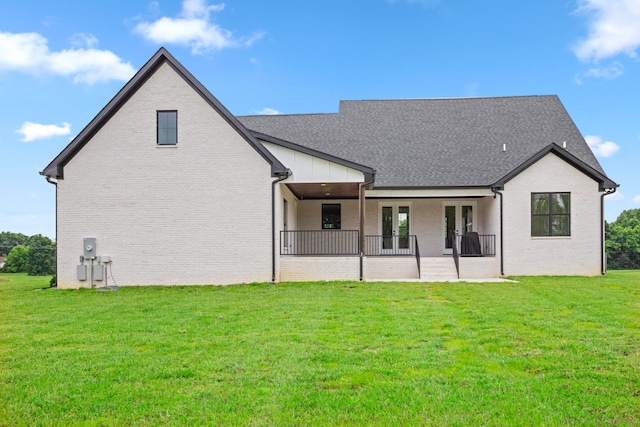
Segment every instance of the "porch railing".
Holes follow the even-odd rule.
[[[417,237],[414,235],[410,235],[402,237],[396,235],[392,236],[374,235],[367,235],[365,238],[365,245],[364,254],[367,256],[375,256],[396,255],[413,256],[417,254]]]
[[[292,230],[280,232],[280,255],[359,255],[359,230]],[[415,256],[419,265],[419,251],[416,235],[411,235],[403,237],[398,236],[368,235],[365,238],[364,256]]]
[[[286,255],[359,255],[359,230],[291,230],[291,231],[280,231],[280,255]]]
[[[456,235],[456,244],[460,257],[495,256],[496,254],[496,235],[480,235],[476,233],[468,233],[463,235]]]

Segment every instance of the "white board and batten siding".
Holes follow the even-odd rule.
[[[284,182],[289,183],[313,183],[336,182],[364,182],[364,175],[361,171],[333,162],[295,150],[264,141],[263,145],[283,164],[292,171],[292,175]]]

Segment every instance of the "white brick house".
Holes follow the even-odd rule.
[[[118,285],[226,284],[273,281],[499,277],[504,275],[559,274],[586,275],[604,274],[603,239],[603,197],[618,186],[607,177],[556,96],[426,100],[342,101],[339,113],[235,117],[167,51],[161,48],[68,146],[40,173],[57,186],[57,281],[59,287],[102,286],[115,278]]]

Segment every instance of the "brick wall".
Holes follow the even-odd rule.
[[[165,64],[153,75],[65,167],[63,180],[59,180],[57,221],[58,233],[58,286],[63,287],[89,286],[76,280],[76,270],[84,237],[96,237],[97,255],[111,256],[113,274],[118,285],[227,284],[271,280],[271,188],[270,165],[171,68]],[[160,147],[156,145],[156,110],[178,110],[178,145]]]
[[[406,279],[414,279],[418,278],[417,263],[415,257],[411,256],[407,257],[401,256],[381,256],[377,257],[366,257],[364,260],[364,270],[365,280],[375,280]]]
[[[359,257],[338,257],[324,256],[316,257],[294,256],[282,256],[280,259],[280,282],[299,281],[314,281],[337,280],[359,280]]]
[[[460,275],[460,279],[494,278],[500,277],[500,260],[498,255],[494,257],[459,257]]]
[[[600,193],[596,182],[553,154],[549,154],[505,185],[504,194],[504,263],[506,275],[599,275],[601,266],[600,243],[601,224],[600,209]],[[571,237],[531,237],[531,192],[571,192]]]

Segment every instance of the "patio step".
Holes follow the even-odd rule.
[[[421,257],[421,279],[436,280],[454,280],[458,278],[453,258],[451,257]]]

